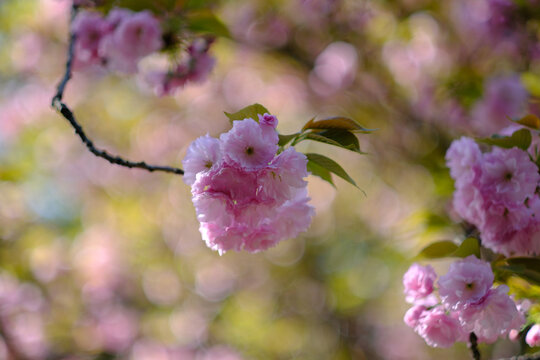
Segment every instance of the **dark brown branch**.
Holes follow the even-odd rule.
[[[472,358],[475,360],[479,360],[481,359],[481,355],[478,349],[478,346],[477,337],[474,332],[471,332],[469,336],[469,344],[468,344],[471,354]]]
[[[159,171],[182,175],[185,173],[182,169],[173,167],[150,165],[144,162],[135,162],[124,159],[119,156],[110,154],[105,150],[100,149],[95,146],[92,140],[89,139],[82,127],[77,121],[72,110],[62,101],[65,88],[72,76],[72,69],[74,58],[74,52],[76,36],[70,29],[69,45],[68,48],[68,55],[64,75],[57,87],[57,91],[52,99],[52,105],[71,125],[74,128],[75,132],[91,153],[108,161],[111,163],[130,168],[137,168],[146,170],[151,172],[155,171]],[[75,18],[78,8],[74,5],[71,11],[71,22]]]

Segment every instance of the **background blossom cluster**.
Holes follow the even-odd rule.
[[[267,114],[259,115],[259,123],[251,118],[233,122],[233,128],[216,139],[207,135],[199,138],[190,145],[183,163],[185,172],[184,181],[192,187],[192,198],[200,225],[200,232],[209,247],[222,253],[230,250],[256,252],[272,247],[282,240],[295,237],[310,225],[314,210],[308,203],[307,190],[307,183],[303,178],[308,175],[306,167],[307,157],[290,147],[276,155],[278,151],[277,117]]]
[[[512,254],[540,254],[540,200],[537,190],[540,180],[537,166],[530,159],[528,153],[515,147],[510,149],[495,147],[488,153],[482,153],[477,143],[472,139],[464,137],[453,142],[446,155],[447,164],[450,169],[451,176],[455,181],[455,190],[453,202],[454,209],[460,217],[477,227],[481,233],[482,245],[494,251],[508,256]]]
[[[161,27],[159,21],[148,11],[134,12],[128,9],[116,8],[111,11],[105,19],[100,13],[89,11],[81,11],[73,21],[72,30],[76,37],[75,54],[75,66],[79,69],[91,66],[104,66],[111,70],[126,73],[136,73],[138,69],[138,63],[140,59],[160,49],[163,44]]]
[[[115,8],[105,17],[94,11],[81,11],[75,19],[72,25],[72,32],[76,35],[75,56],[75,68],[80,70],[91,67],[104,68],[126,74],[138,73],[140,60],[149,55],[163,49],[165,45],[163,32],[159,20],[149,11],[134,12],[130,10],[121,8]],[[208,51],[213,41],[213,37],[201,37],[192,39],[185,47],[185,51],[181,53],[179,60],[173,63],[168,70],[160,70],[148,71],[142,77],[158,96],[169,95],[189,82],[199,83],[205,81],[215,64],[215,58],[209,55]]]
[[[406,300],[415,305],[406,312],[404,319],[405,323],[423,337],[427,344],[434,347],[448,347],[459,341],[467,341],[469,334],[474,332],[480,342],[493,343],[498,337],[507,335],[511,330],[519,329],[525,322],[524,317],[508,294],[509,289],[505,284],[492,289],[494,276],[489,263],[482,261],[472,255],[452,263],[447,274],[442,276],[437,280],[437,274],[431,266],[412,265],[403,277],[404,291],[406,295]],[[435,292],[436,283],[438,287],[438,297]]]

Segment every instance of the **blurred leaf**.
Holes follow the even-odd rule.
[[[449,257],[459,257],[464,258],[471,255],[474,255],[478,258],[480,258],[480,248],[479,243],[477,238],[469,237],[464,240],[459,246]]]
[[[331,118],[320,120],[315,121],[314,118],[310,120],[304,125],[303,130],[314,129],[338,129],[347,130],[355,132],[371,132],[376,130],[370,129],[365,128],[358,123],[354,120],[348,118],[342,117],[334,117]]]
[[[295,134],[286,135],[278,134],[279,140],[278,145],[280,146],[284,146],[297,136],[299,135],[299,133],[295,133]]]
[[[532,138],[530,131],[526,129],[522,129],[515,132],[510,136],[494,137],[477,139],[477,141],[487,144],[496,146],[504,148],[508,148],[517,147],[526,151],[531,144]]]
[[[304,155],[307,155],[308,160],[324,168],[342,178],[351,184],[358,188],[355,182],[345,171],[339,164],[332,160],[322,155],[313,153],[308,153]]]
[[[531,72],[526,72],[528,73],[523,73],[521,76],[521,80],[524,86],[531,95],[538,97],[540,97],[540,76]]]
[[[183,3],[182,7],[185,9],[191,10],[196,9],[202,9],[206,8],[211,5],[216,3],[216,1],[202,0],[184,0],[176,2]]]
[[[307,166],[307,170],[313,175],[317,176],[331,184],[335,189],[335,185],[332,179],[330,171],[323,167],[312,161],[308,160]]]
[[[529,114],[517,120],[515,120],[515,122],[528,127],[538,130],[540,130],[540,120],[536,115],[532,114]]]
[[[186,16],[188,29],[194,32],[198,33],[202,33],[214,35],[224,37],[230,37],[230,33],[228,29],[225,24],[218,19],[212,11],[208,10],[198,10],[194,11],[190,11]]]
[[[158,14],[173,10],[177,0],[117,0],[115,1],[108,1],[101,6],[108,11],[115,7],[126,8],[135,11],[140,11],[149,10],[157,14]]]
[[[231,123],[235,120],[242,120],[246,118],[251,118],[258,122],[258,114],[262,115],[266,113],[270,113],[265,107],[257,103],[256,104],[250,105],[234,113],[229,113],[225,112],[225,115],[230,119]]]
[[[458,249],[458,246],[454,242],[447,240],[442,240],[444,241],[439,241],[431,244],[422,249],[417,256],[419,258],[433,259],[437,258],[448,257]]]
[[[499,266],[500,269],[506,270],[511,272],[518,276],[523,278],[536,285],[540,285],[540,259],[536,258],[518,257],[506,259],[506,265]]]

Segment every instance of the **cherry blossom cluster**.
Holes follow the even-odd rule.
[[[147,79],[154,89],[157,95],[161,96],[170,94],[182,87],[188,82],[199,83],[205,81],[213,68],[215,64],[215,58],[209,55],[208,51],[213,41],[213,38],[197,38],[188,46],[185,56],[170,71],[164,72],[155,72],[148,75]]]
[[[72,23],[72,32],[76,36],[75,51],[75,68],[80,69],[92,66],[104,66],[111,70],[126,73],[136,73],[138,69],[138,63],[140,59],[162,48],[163,43],[160,22],[148,11],[134,12],[128,9],[116,8],[111,11],[105,19],[100,13],[89,11],[80,11]]]
[[[258,115],[258,122],[251,118],[235,121],[231,130],[221,135],[219,139],[207,135],[197,139],[189,146],[183,165],[185,171],[184,181],[191,186],[192,198],[200,225],[200,232],[207,245],[221,254],[230,250],[256,252],[272,247],[282,240],[295,237],[309,227],[314,210],[308,203],[307,183],[304,179],[307,175],[307,157],[290,147],[278,154],[277,118],[271,114]]]
[[[106,68],[120,73],[131,74],[137,73],[139,61],[143,58],[162,49],[164,45],[162,31],[159,20],[154,17],[150,11],[135,12],[121,8],[115,8],[105,17],[96,12],[88,11],[81,11],[74,20],[72,26],[72,31],[76,37],[74,56],[74,67],[80,70],[91,67]],[[150,71],[143,76],[144,80],[152,87],[157,95],[169,95],[189,82],[204,82],[215,65],[215,59],[207,53],[214,38],[195,38],[185,46],[185,50],[179,60],[172,64],[168,71]]]
[[[482,153],[477,143],[472,139],[464,137],[453,142],[446,155],[447,164],[456,187],[452,205],[459,216],[479,229],[482,241],[482,245],[506,256],[514,254],[528,255],[540,253],[540,199],[537,189],[540,184],[540,176],[536,164],[532,162],[527,152],[516,148],[506,149],[495,147],[488,153]]]
[[[404,290],[407,302],[412,303],[413,307],[408,310],[404,318],[405,323],[423,338],[428,345],[435,347],[451,347],[455,342],[467,341],[469,333],[474,332],[480,342],[491,343],[501,336],[505,336],[512,330],[518,329],[525,323],[525,318],[508,294],[509,288],[504,284],[493,289],[494,276],[489,264],[472,255],[452,263],[447,274],[439,277],[431,266],[412,265],[403,277]],[[435,292],[437,284],[438,290],[438,296]]]

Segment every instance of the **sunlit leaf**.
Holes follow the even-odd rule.
[[[345,171],[341,166],[334,161],[322,155],[313,153],[308,153],[304,155],[307,155],[308,160],[324,168],[342,178],[351,184],[357,187],[355,182]]]
[[[230,113],[224,112],[231,122],[237,120],[242,120],[246,118],[251,118],[258,122],[258,114],[262,115],[266,113],[270,113],[265,107],[257,103],[256,104],[250,105],[234,113]]]
[[[528,127],[538,130],[540,130],[540,118],[533,114],[529,114],[519,119],[515,120],[515,122]]]
[[[508,148],[517,147],[522,149],[527,150],[531,143],[532,137],[530,131],[526,129],[520,129],[515,132],[510,136],[506,136],[486,138],[478,139],[477,141],[487,144],[496,146],[504,148]]]
[[[314,129],[338,129],[347,130],[355,132],[371,132],[375,130],[365,128],[358,123],[354,120],[349,118],[339,117],[327,118],[329,119],[316,120],[312,119],[304,125],[303,130]]]
[[[336,186],[335,185],[332,179],[330,171],[323,167],[312,161],[308,160],[307,166],[307,170],[313,175],[317,176],[331,184],[334,188]]]
[[[417,256],[419,258],[433,259],[436,258],[448,257],[458,249],[458,246],[454,242],[447,240],[442,240],[444,241],[439,241],[431,244],[422,249]]]
[[[214,35],[224,37],[230,37],[230,33],[228,29],[223,22],[216,17],[214,13],[209,10],[198,10],[194,11],[190,11],[186,16],[188,29],[194,32]]]
[[[464,258],[471,255],[474,255],[479,258],[480,256],[480,248],[479,244],[478,239],[471,237],[469,237],[464,240],[459,246],[450,256],[451,257],[459,257]]]

